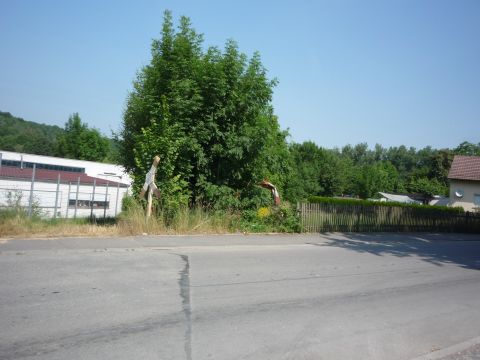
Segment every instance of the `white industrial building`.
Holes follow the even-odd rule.
[[[43,217],[61,217],[65,218],[94,216],[99,217],[115,217],[121,210],[121,201],[128,192],[131,184],[131,179],[122,166],[95,162],[19,153],[0,150],[0,207],[20,206],[32,211],[40,212]]]

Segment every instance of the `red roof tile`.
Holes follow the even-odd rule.
[[[95,179],[97,186],[104,186],[108,183],[111,186],[117,186],[118,184],[122,187],[128,187],[127,185],[113,181],[89,176],[84,173],[60,171],[56,170],[36,169],[35,174],[35,180],[42,182],[57,182],[58,176],[60,173],[60,179],[61,183],[76,183],[80,177],[80,184],[86,184],[93,185]],[[33,168],[25,168],[23,169],[15,167],[3,166],[0,169],[0,178],[20,179],[31,180]]]
[[[480,156],[460,156],[458,155],[454,157],[448,176],[449,179],[466,180],[480,181]]]

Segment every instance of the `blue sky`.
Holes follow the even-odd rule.
[[[222,47],[227,39],[233,38],[249,57],[257,49],[270,76],[278,79],[279,83],[274,92],[273,105],[282,128],[289,128],[292,141],[312,140],[321,146],[329,148],[366,142],[372,147],[376,142],[386,146],[406,145],[420,148],[430,145],[436,148],[454,147],[463,141],[480,143],[480,0],[444,1],[440,0],[328,1],[192,1],[104,1],[0,0],[0,109],[32,121],[63,126],[71,113],[78,112],[84,121],[108,135],[120,129],[125,101],[136,72],[150,61],[150,40],[159,37],[164,9],[170,9],[175,19],[182,15],[190,17],[197,31],[204,34],[206,46],[214,45]]]

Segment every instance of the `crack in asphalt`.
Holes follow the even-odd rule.
[[[183,268],[179,271],[178,285],[182,302],[182,309],[181,313],[171,314],[156,318],[155,317],[144,319],[128,324],[124,323],[102,328],[95,330],[90,330],[73,333],[62,337],[50,338],[41,337],[27,342],[16,342],[9,344],[0,344],[0,359],[10,360],[28,357],[43,356],[57,351],[61,349],[67,349],[89,344],[102,343],[114,341],[127,336],[141,333],[154,331],[159,328],[170,326],[176,326],[182,323],[186,326],[184,338],[184,343],[185,355],[187,360],[192,360],[192,319],[190,286],[190,265],[188,255],[172,254],[180,257],[184,264]]]
[[[217,287],[230,286],[245,285],[256,284],[269,283],[282,282],[293,281],[314,280],[334,278],[357,277],[386,274],[393,273],[408,273],[429,272],[434,270],[428,268],[428,267],[423,266],[421,267],[414,267],[402,269],[394,270],[387,270],[366,272],[337,274],[325,275],[314,275],[298,277],[294,277],[275,279],[262,280],[250,281],[239,282],[221,283],[201,284],[197,285],[191,285],[192,288],[198,288]]]
[[[184,266],[180,273],[180,277],[178,281],[179,286],[180,290],[180,296],[182,300],[182,309],[185,319],[186,324],[185,335],[185,344],[184,346],[186,358],[188,360],[192,360],[192,319],[190,285],[190,268],[189,259],[187,255],[177,254],[184,262]]]

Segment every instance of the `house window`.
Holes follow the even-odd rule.
[[[480,194],[475,194],[474,197],[474,204],[476,207],[480,207]]]

